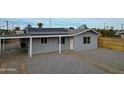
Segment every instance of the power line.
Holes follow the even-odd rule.
[[[8,32],[8,26],[9,28],[8,21],[0,21],[1,22],[6,22],[6,29]],[[3,27],[5,26],[0,26]]]

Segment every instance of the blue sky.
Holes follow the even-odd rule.
[[[88,27],[95,28],[103,28],[104,26],[104,22],[106,25],[107,26],[114,26],[115,29],[121,29],[121,24],[124,24],[124,18],[53,18],[51,19],[52,21],[52,27],[69,27],[71,26],[76,28],[77,27],[81,25],[82,24],[87,24]],[[9,23],[9,28],[12,28],[12,24],[15,28],[15,26],[19,26],[23,28],[26,26],[28,25],[26,24],[30,24],[33,26],[31,27],[36,27],[38,22],[42,22],[44,24],[43,27],[49,27],[49,18],[0,18],[0,26],[4,26],[6,25],[4,21],[8,21]]]

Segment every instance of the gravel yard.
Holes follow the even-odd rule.
[[[101,48],[97,49],[90,51],[86,51],[80,52],[81,54],[89,57],[92,61],[96,61],[102,63],[107,64],[111,66],[124,71],[124,52],[114,50],[110,49]]]
[[[28,72],[31,73],[36,73],[51,74],[81,74],[85,73],[83,74],[87,73],[85,74],[92,73],[102,73],[100,74],[104,73],[108,73],[104,71],[100,69],[99,69],[91,64],[85,62],[77,58],[70,55],[68,55],[64,53],[60,54],[56,53],[52,53],[48,54],[42,54],[34,56],[31,60],[32,61],[27,63],[28,67]]]
[[[123,71],[124,71],[124,52],[114,51],[114,50],[98,48],[98,49],[86,51],[76,52],[65,51],[61,53],[63,54],[58,54],[58,52],[48,53],[43,54],[35,55],[30,59],[27,54],[22,53],[18,52],[16,53],[12,53],[0,56],[0,69],[12,69],[17,71],[0,71],[0,73],[6,73],[10,74],[10,73],[14,74],[19,73],[38,74],[106,74],[110,73],[110,72],[100,68],[92,64],[93,62],[97,62],[109,65],[112,67],[119,69]],[[80,58],[76,56],[75,57],[76,53],[78,54],[82,54],[79,56],[82,58]],[[68,53],[72,53],[72,55],[70,54]]]

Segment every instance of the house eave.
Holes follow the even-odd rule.
[[[73,34],[73,36],[74,36],[85,33],[89,31],[91,31],[97,34],[98,36],[101,35],[101,34],[92,29],[87,29],[87,30],[79,32],[80,33]]]

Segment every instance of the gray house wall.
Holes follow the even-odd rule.
[[[32,41],[32,54],[46,53],[48,52],[59,51],[58,37],[51,37],[47,38],[47,43],[46,44],[42,44],[41,42],[41,38],[33,38]],[[62,44],[61,46],[63,51],[64,50],[68,50],[70,47],[70,43],[69,39],[70,41],[69,37],[66,37],[65,40],[65,44]],[[29,41],[28,43],[28,54],[29,52]]]
[[[96,49],[98,47],[97,44],[97,39],[98,35],[96,33],[92,32],[85,32],[87,33],[80,34],[73,37],[73,50],[76,51],[81,51],[85,50]],[[32,41],[32,52],[33,56],[35,54],[44,53],[56,51],[59,51],[58,37],[50,37],[48,38],[47,39],[47,44],[42,44],[41,42],[41,38],[33,38]],[[66,37],[65,40],[65,44],[61,44],[61,46],[62,50],[66,50],[70,49],[70,37]],[[83,37],[90,37],[91,39],[90,44],[83,44]],[[29,40],[28,38],[27,44],[28,54],[30,49],[29,46]]]
[[[80,34],[76,36],[73,37],[74,42],[73,43],[74,47],[74,51],[80,51],[92,49],[96,49],[97,47],[97,39],[98,35],[95,33],[91,32],[85,32],[87,33]],[[91,39],[90,44],[83,44],[83,37],[87,37],[85,36],[90,36]]]

